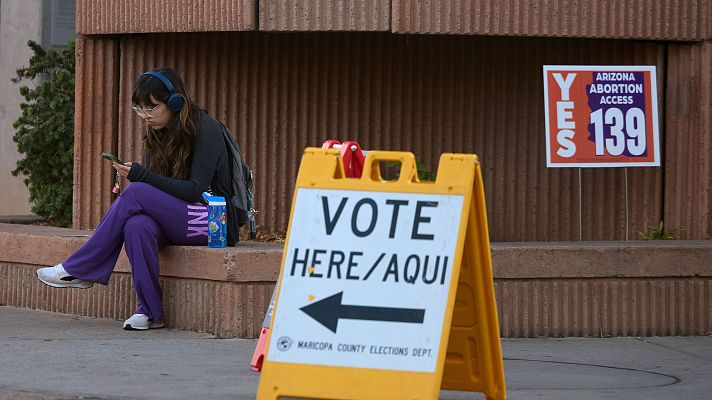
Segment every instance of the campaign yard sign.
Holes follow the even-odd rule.
[[[655,66],[573,66],[545,65],[543,69],[547,167],[605,167],[660,166],[656,73]]]

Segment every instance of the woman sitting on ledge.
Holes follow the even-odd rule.
[[[132,95],[133,109],[143,121],[144,165],[134,162],[112,163],[117,172],[132,182],[113,203],[87,242],[64,261],[54,266],[40,268],[37,272],[38,279],[49,286],[60,288],[91,288],[94,282],[107,285],[123,245],[132,268],[132,277],[139,304],[133,314],[122,326],[128,330],[143,330],[164,327],[162,295],[160,283],[158,250],[167,245],[207,245],[207,207],[201,203],[202,193],[212,188],[217,196],[225,196],[230,184],[229,162],[221,124],[191,102],[182,80],[175,70],[168,68],[158,68],[140,75]],[[239,239],[239,233],[233,224],[228,224],[227,243],[232,247]]]

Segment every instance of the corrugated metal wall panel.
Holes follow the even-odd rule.
[[[666,84],[666,123],[665,158],[666,168],[665,182],[665,219],[668,229],[675,230],[679,237],[704,239],[712,237],[712,142],[712,41],[701,44],[673,44],[669,45],[668,62],[669,75]]]
[[[76,9],[76,28],[79,34],[145,33],[152,32],[188,32],[211,31],[243,31],[256,29],[256,0],[203,0],[199,1],[183,0],[154,0],[150,1],[136,0],[77,0]]]
[[[712,3],[708,0],[667,0],[663,1],[649,0],[513,0],[509,1],[491,0],[448,0],[429,2],[414,0],[392,0],[392,31],[399,33],[427,33],[528,36],[623,38],[662,40],[701,40],[712,35],[709,27],[712,16]]]
[[[76,45],[77,60],[76,65],[75,108],[74,169],[73,180],[73,227],[77,229],[94,228],[110,204],[114,173],[111,165],[100,156],[102,151],[116,153],[116,134],[118,126],[118,108],[119,41],[114,39],[79,36]]]
[[[617,240],[637,237],[637,233],[661,218],[661,174],[659,168],[634,168],[627,171],[628,221],[626,226],[626,172],[622,169],[585,169],[581,175],[581,218],[584,225],[579,226],[579,181],[577,169],[545,169],[541,64],[657,64],[660,80],[664,75],[664,45],[651,43],[562,39],[525,39],[429,36],[400,36],[372,33],[317,34],[202,33],[198,34],[131,36],[122,38],[119,155],[128,160],[139,160],[142,149],[138,119],[129,112],[132,84],[141,72],[156,65],[174,65],[183,75],[197,102],[230,127],[255,171],[259,223],[271,230],[286,230],[299,158],[305,146],[318,146],[327,138],[358,140],[365,149],[412,150],[426,167],[434,171],[440,152],[475,152],[481,157],[485,182],[491,237],[495,241],[578,240]]]
[[[282,0],[261,0],[259,4],[259,30],[265,31],[390,31],[390,11],[391,5],[389,0],[350,0],[342,1],[320,0],[300,0],[296,1]]]
[[[608,279],[496,280],[495,285],[501,336],[506,337],[635,336],[671,336],[708,335],[712,327],[712,280],[699,278],[695,279]]]

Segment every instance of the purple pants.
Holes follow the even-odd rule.
[[[68,273],[80,279],[107,285],[123,245],[132,268],[132,277],[138,300],[138,306],[135,313],[145,314],[157,321],[163,320],[162,292],[159,279],[159,266],[158,249],[170,244],[185,245],[207,245],[207,207],[201,204],[186,202],[145,183],[135,182],[130,184],[113,203],[87,242],[62,263]]]

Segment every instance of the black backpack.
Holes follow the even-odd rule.
[[[228,162],[230,166],[231,180],[227,202],[233,213],[238,218],[228,218],[228,224],[236,225],[234,232],[239,232],[239,228],[243,226],[245,223],[249,223],[250,238],[254,240],[256,236],[256,223],[254,215],[254,198],[253,187],[254,181],[252,169],[245,163],[244,158],[232,134],[224,124],[220,123],[227,150],[228,158]],[[238,237],[235,242],[239,241]]]

